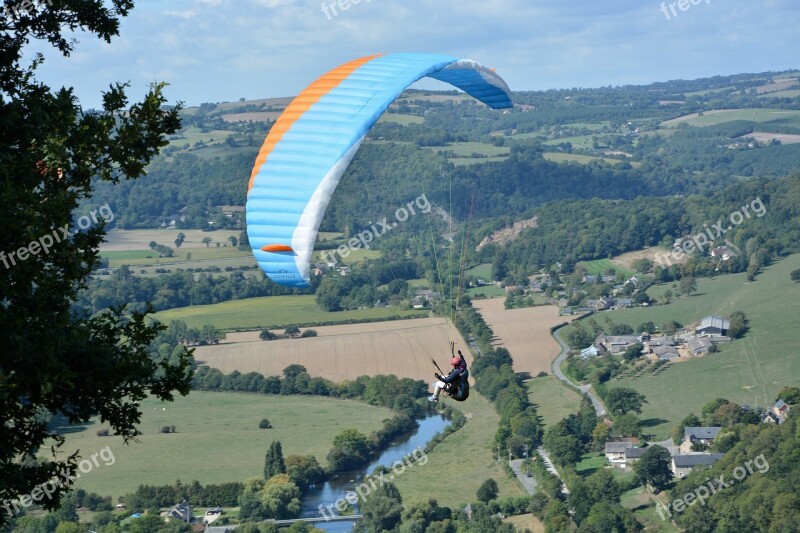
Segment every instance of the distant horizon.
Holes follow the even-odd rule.
[[[707,80],[719,77],[741,76],[773,75],[796,73],[800,76],[800,66],[779,70],[769,70],[758,72],[735,72],[724,74],[716,74],[691,78],[677,78],[666,80],[656,80],[648,83],[617,85],[604,85],[581,87],[555,87],[544,89],[520,89],[510,88],[513,93],[582,90],[592,90],[608,88],[613,89],[618,89],[626,87],[645,87],[656,84],[665,83]],[[243,102],[250,102],[262,100],[294,99],[298,94],[291,95],[269,96],[246,98]],[[185,108],[191,108],[198,107],[204,104],[213,104],[236,103],[240,97],[235,99],[192,103],[185,102]],[[425,89],[418,88],[412,85],[408,90],[431,92],[462,92],[455,88]],[[768,97],[770,93],[766,93],[761,96]]]

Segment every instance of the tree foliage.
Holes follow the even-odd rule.
[[[22,57],[30,57],[26,47],[33,39],[68,57],[77,45],[72,32],[83,32],[108,42],[119,33],[120,19],[128,15],[134,3],[124,0],[79,3],[70,2],[28,3],[28,8],[0,17],[0,95],[0,156],[3,160],[0,225],[4,234],[2,258],[7,267],[0,270],[0,338],[5,346],[0,358],[0,425],[14,431],[3,431],[0,444],[0,499],[13,499],[63,472],[75,473],[77,456],[58,458],[46,446],[53,433],[47,426],[47,415],[61,412],[70,423],[85,423],[97,415],[127,440],[133,437],[141,414],[138,403],[148,395],[170,401],[175,393],[188,394],[190,354],[185,350],[174,359],[163,359],[148,348],[161,327],[148,322],[144,313],[129,313],[119,309],[93,314],[73,304],[99,260],[97,250],[115,206],[108,205],[107,215],[85,230],[72,226],[75,210],[91,196],[95,182],[117,184],[143,175],[146,165],[167,143],[166,136],[179,129],[178,107],[165,111],[164,84],[153,84],[141,102],[129,103],[125,85],[114,84],[104,93],[102,109],[83,111],[70,88],[53,90],[36,79],[36,69],[45,58],[40,54],[24,67]],[[62,488],[43,502],[48,509],[58,505]],[[64,440],[56,434],[54,453]],[[0,526],[9,518],[0,512]]]

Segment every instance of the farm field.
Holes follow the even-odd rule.
[[[755,139],[757,141],[763,143],[768,143],[774,140],[776,140],[785,145],[790,144],[795,144],[800,143],[800,135],[794,134],[784,134],[761,132],[752,132],[752,133],[741,136],[742,139],[749,138]]]
[[[579,154],[559,153],[548,152],[543,155],[544,158],[549,161],[559,163],[563,163],[576,162],[582,164],[588,164],[595,161],[603,161],[609,164],[614,165],[622,163],[624,160],[599,157]],[[631,162],[632,167],[641,164],[637,162]]]
[[[101,252],[132,251],[139,251],[143,250],[152,253],[149,249],[149,244],[152,240],[159,244],[166,245],[175,250],[176,256],[180,256],[187,249],[192,249],[193,254],[195,248],[202,249],[215,248],[217,242],[229,244],[228,238],[232,236],[238,238],[242,230],[220,230],[208,232],[196,229],[172,229],[125,230],[117,229],[110,230],[100,248]],[[185,239],[180,248],[176,248],[174,242],[179,233],[184,233]],[[208,247],[201,241],[205,237],[209,237],[213,240]]]
[[[643,322],[651,321],[658,326],[669,320],[675,320],[687,326],[695,324],[708,315],[729,316],[731,312],[739,310],[745,313],[750,322],[750,330],[743,338],[722,346],[720,352],[684,362],[671,364],[657,376],[649,375],[610,381],[609,385],[631,387],[645,395],[648,401],[640,418],[648,422],[648,432],[655,433],[655,440],[662,440],[668,437],[673,427],[690,412],[699,413],[703,405],[714,398],[722,397],[740,404],[763,407],[772,403],[778,390],[783,386],[798,386],[800,382],[800,359],[796,358],[797,317],[800,312],[800,284],[789,281],[789,273],[800,267],[800,254],[795,254],[770,266],[751,283],[747,283],[745,273],[698,279],[698,291],[691,296],[678,298],[668,305],[604,312],[594,317],[599,323],[606,315],[616,323],[626,323],[635,328]],[[651,288],[652,294],[663,293],[665,285]]]
[[[578,393],[568,387],[553,375],[531,379],[526,382],[529,402],[537,407],[537,412],[542,419],[546,427],[553,425],[572,413],[576,413],[580,407],[581,397]]]
[[[171,404],[149,399],[143,400],[140,442],[124,445],[119,437],[97,437],[96,431],[106,426],[96,421],[75,432],[68,433],[63,450],[69,452],[79,449],[83,457],[88,457],[106,447],[110,448],[114,458],[113,464],[106,466],[102,463],[77,480],[77,488],[115,497],[134,491],[141,484],[161,485],[174,483],[178,479],[187,484],[196,479],[203,484],[239,481],[262,475],[265,453],[272,441],[281,440],[284,456],[295,454],[316,456],[321,465],[327,464],[325,457],[332,445],[333,438],[345,428],[354,427],[367,434],[379,428],[383,419],[391,416],[391,410],[354,401],[312,396],[278,396],[241,393],[192,391],[188,397],[179,397]],[[261,418],[267,418],[274,427],[267,430],[258,429]],[[160,428],[167,425],[175,425],[177,432],[168,434],[160,433]]]
[[[465,290],[464,294],[472,298],[480,297],[493,298],[506,296],[506,290],[493,284],[487,284],[487,285],[472,287]]]
[[[780,121],[781,125],[800,127],[800,111],[792,110],[762,108],[752,109],[733,109],[706,111],[702,116],[697,113],[693,113],[662,122],[661,127],[674,127],[681,123],[687,123],[692,126],[703,127],[739,120],[755,122],[771,122]]]
[[[172,320],[183,320],[190,327],[201,327],[206,324],[211,324],[219,329],[228,330],[256,329],[264,327],[278,328],[293,324],[304,325],[326,323],[342,323],[355,321],[389,319],[397,317],[427,317],[428,311],[422,310],[391,308],[371,308],[348,311],[330,312],[324,311],[317,306],[314,295],[293,295],[289,296],[271,296],[251,298],[198,306],[192,306],[162,311],[153,316],[166,324]]]
[[[487,280],[491,277],[491,263],[484,263],[473,267],[465,271],[465,276],[475,276]]]
[[[509,477],[496,459],[494,439],[500,419],[491,403],[473,389],[468,400],[457,406],[469,420],[464,427],[449,436],[428,454],[429,462],[423,467],[417,468],[395,478],[394,482],[401,493],[405,508],[411,503],[435,498],[440,505],[456,508],[461,508],[475,498],[475,494],[482,482],[491,477],[498,483],[499,498],[510,496],[522,496],[526,493],[516,480]]]
[[[642,258],[646,258],[657,263],[657,258],[669,252],[669,250],[658,246],[654,246],[642,250],[625,253],[610,259],[615,269],[621,267],[628,269],[632,269],[634,261]],[[685,254],[677,259],[669,258],[674,263],[681,263],[686,262],[689,258],[688,254]]]
[[[513,359],[515,372],[528,372],[533,376],[543,371],[549,373],[552,361],[560,351],[559,345],[550,334],[550,327],[571,320],[571,318],[559,316],[557,306],[543,306],[506,310],[504,306],[505,298],[494,298],[483,300],[475,300],[473,304],[493,331],[495,336],[494,346],[502,346],[509,350]]]
[[[379,118],[378,122],[387,122],[396,123],[400,124],[405,125],[413,123],[415,124],[419,124],[424,122],[424,117],[416,115],[396,113],[385,113]]]
[[[618,273],[622,273],[627,276],[631,276],[635,275],[635,272],[624,266],[612,259],[598,259],[600,260],[586,261],[580,261],[578,264],[586,269],[586,273],[590,275],[601,275],[610,269],[614,270]]]
[[[215,265],[223,268],[231,264],[229,260],[238,259],[240,264],[254,265],[255,261],[252,254],[249,250],[239,250],[238,247],[223,246],[219,247],[199,248],[177,251],[173,257],[158,257],[157,253],[150,250],[111,251],[107,252],[101,251],[100,256],[107,259],[111,268],[127,265],[132,267],[149,265],[159,267],[170,266],[174,267],[179,265],[183,268],[195,268]]]
[[[458,333],[447,318],[437,317],[383,322],[314,327],[317,337],[260,341],[257,332],[232,334],[223,344],[195,348],[195,359],[226,373],[237,370],[243,373],[253,371],[268,375],[280,375],[283,369],[291,364],[302,364],[313,377],[320,376],[336,382],[364,375],[389,374],[432,382],[435,368],[431,362],[432,357],[445,369],[449,356],[449,341],[454,338],[470,363],[472,355],[465,348]]]
[[[575,148],[579,148],[592,149],[593,147],[593,135],[583,135],[585,136],[566,137],[548,140],[543,142],[544,145],[557,145],[565,143],[570,143]],[[524,134],[513,136],[516,138],[525,138],[526,135],[533,137],[535,137],[541,134],[539,133],[534,134]]]

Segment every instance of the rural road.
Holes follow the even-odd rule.
[[[531,495],[535,494],[537,484],[533,477],[528,477],[522,469],[522,466],[524,459],[514,459],[509,462],[510,466],[514,472],[516,477],[521,483],[527,492]]]
[[[606,410],[601,402],[591,390],[591,385],[579,385],[571,381],[561,370],[561,363],[565,360],[570,349],[569,347],[560,336],[560,328],[553,331],[552,335],[561,347],[561,351],[553,363],[552,367],[554,375],[567,384],[577,388],[588,395],[593,404],[598,416],[606,414]]]

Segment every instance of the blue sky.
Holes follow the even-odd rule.
[[[139,0],[130,16],[123,20],[120,35],[108,45],[85,34],[76,35],[80,43],[70,59],[62,59],[53,51],[35,44],[31,49],[45,52],[46,61],[39,71],[39,78],[52,86],[73,86],[84,108],[99,105],[101,92],[113,81],[131,81],[131,96],[139,100],[151,81],[168,81],[168,100],[190,104],[295,95],[320,74],[348,60],[378,52],[435,52],[474,59],[497,69],[513,90],[611,86],[749,72],[800,68],[800,3],[796,0],[686,0],[679,1],[641,0],[359,0],[264,0]]]

